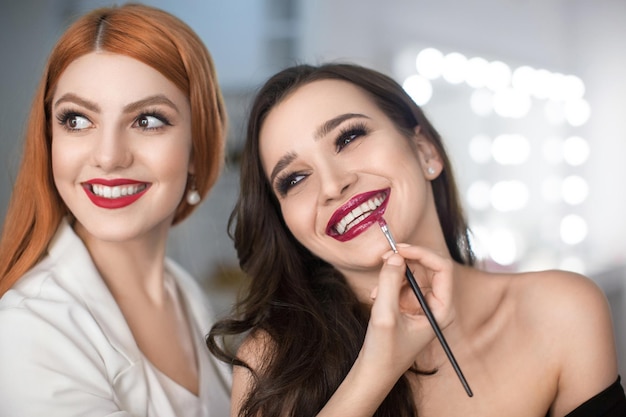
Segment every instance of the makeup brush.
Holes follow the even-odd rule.
[[[406,277],[422,308],[427,318],[446,354],[462,384],[468,396],[472,397],[473,393],[466,380],[448,344],[431,311],[426,302],[425,298],[414,277],[408,265],[406,265],[405,272]],[[380,217],[378,221],[382,231],[394,252],[398,253],[396,243],[390,232],[386,222],[384,218]]]

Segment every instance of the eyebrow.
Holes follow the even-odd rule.
[[[178,112],[177,106],[163,94],[157,94],[159,95],[154,95],[129,104],[123,107],[123,112],[128,113],[132,113],[142,108],[153,105],[165,105],[173,109]],[[81,97],[73,93],[67,93],[58,99],[54,104],[55,109],[61,104],[66,102],[69,103],[74,103],[86,108],[87,109],[94,112],[100,112],[101,110],[97,104]]]
[[[275,177],[279,174],[278,173],[288,166],[292,161],[296,159],[297,155],[298,154],[290,152],[285,155],[281,158],[279,160],[272,170],[270,177],[270,184],[274,184]]]
[[[369,117],[365,115],[357,113],[346,113],[335,117],[323,123],[314,133],[314,140],[318,140],[329,134],[332,131],[347,120],[354,118],[365,118],[369,119]],[[273,184],[276,176],[294,160],[297,158],[297,154],[289,152],[279,160],[273,169],[270,176],[270,183]]]
[[[75,94],[71,93],[66,93],[55,102],[54,105],[55,108],[59,106],[60,104],[65,103],[74,103],[86,108],[91,111],[96,112],[100,112],[100,107],[95,103],[88,100],[82,98]]]
[[[354,118],[365,118],[369,119],[369,117],[365,115],[357,113],[346,113],[333,118],[323,123],[316,131],[314,135],[315,140],[318,140],[327,135],[334,129],[342,123],[347,120]]]
[[[124,112],[131,113],[136,111],[144,107],[155,105],[165,105],[169,107],[178,112],[177,106],[163,94],[151,96],[133,103],[128,104],[124,108]]]

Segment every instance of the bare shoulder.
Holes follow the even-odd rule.
[[[572,325],[580,331],[586,323],[595,327],[600,323],[611,326],[610,310],[605,294],[595,282],[587,277],[573,272],[554,270],[532,272],[513,275],[510,293],[523,316],[535,324],[558,325],[558,329],[551,329],[556,332],[560,329],[565,330]]]
[[[553,368],[558,382],[557,395],[552,406],[552,415],[564,415],[586,400],[600,392],[617,379],[617,362],[612,320],[609,304],[603,291],[593,280],[577,273],[553,270],[520,274],[511,278],[511,292],[522,326],[533,334],[533,340],[546,356],[546,362]]]
[[[270,336],[267,332],[258,330],[248,335],[241,344],[237,352],[237,358],[248,366],[233,366],[233,381],[231,391],[231,416],[238,416],[250,392],[254,386],[255,374],[263,371],[263,366],[268,364],[268,355],[270,355],[275,344]]]
[[[275,343],[269,334],[263,330],[257,330],[246,337],[242,342],[237,352],[237,357],[249,366],[252,370],[257,371],[262,370],[262,364],[267,364]]]

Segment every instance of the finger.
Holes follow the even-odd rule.
[[[450,259],[442,256],[429,249],[415,246],[399,245],[398,248],[399,252],[411,262],[415,262],[420,267],[412,269],[422,288],[431,287],[427,290],[423,291],[428,305],[436,316],[447,315],[450,305],[452,294],[454,262]]]
[[[384,263],[379,275],[379,282],[375,302],[373,308],[380,310],[384,308],[394,312],[398,312],[398,301],[405,275],[405,262],[403,257],[397,254],[392,254]]]
[[[370,294],[370,299],[375,300],[377,298],[378,290],[378,286],[377,286],[373,288]]]
[[[431,250],[423,247],[415,246],[398,245],[398,250],[401,255],[407,259],[419,262],[423,266],[435,272],[450,270],[452,269],[452,263],[450,259],[442,256]]]
[[[396,252],[389,250],[382,255],[382,259],[385,261],[392,255]]]

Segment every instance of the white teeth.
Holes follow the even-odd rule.
[[[360,223],[364,219],[369,216],[370,213],[381,205],[387,196],[383,193],[379,194],[355,208],[337,223],[334,227],[338,234],[341,235]]]
[[[147,186],[145,184],[135,185],[121,186],[117,186],[111,187],[103,185],[94,185],[90,186],[92,191],[97,196],[106,198],[111,199],[132,195],[144,190]]]

